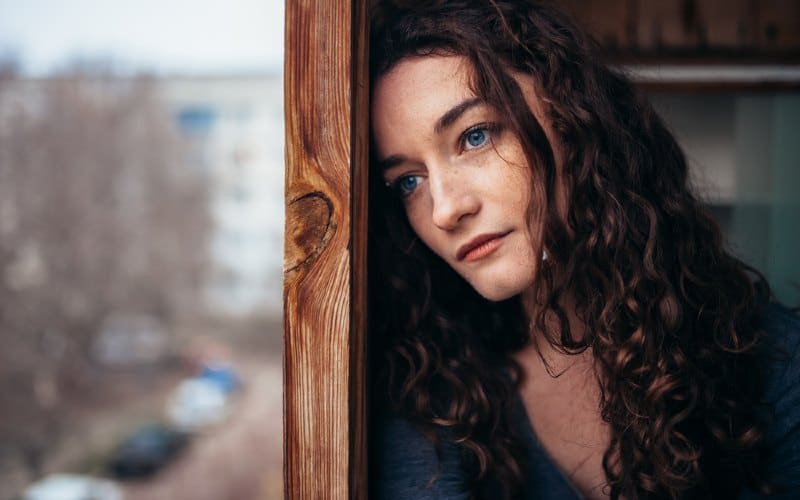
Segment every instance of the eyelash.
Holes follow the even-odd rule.
[[[479,149],[491,142],[494,134],[495,134],[501,130],[501,126],[496,123],[482,123],[473,126],[464,131],[459,138],[459,147],[461,151],[467,151]],[[478,131],[484,131],[488,136],[484,142],[477,146],[467,146],[467,142],[469,135]]]
[[[422,177],[418,175],[403,175],[395,179],[392,183],[387,182],[387,185],[399,198],[404,199],[411,195],[416,189],[416,185],[413,190],[406,192],[402,190],[401,183],[406,179]]]
[[[501,126],[496,123],[482,123],[473,126],[464,131],[459,137],[459,150],[463,152],[480,149],[493,140],[493,135],[501,130]],[[385,184],[403,200],[412,194],[416,188],[405,193],[401,187],[401,183],[406,179],[420,177],[419,175],[401,175],[393,181]],[[482,131],[486,132],[488,136],[483,143],[477,146],[468,147],[467,142],[469,135],[478,131]]]

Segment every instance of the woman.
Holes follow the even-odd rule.
[[[373,489],[382,498],[729,498],[775,492],[797,480],[800,415],[795,415],[799,320],[784,309],[768,305],[769,290],[762,278],[723,248],[719,229],[688,188],[686,160],[674,139],[641,94],[623,76],[598,63],[591,42],[558,12],[534,2],[463,0],[379,4],[372,19],[372,129],[373,141],[372,290],[385,290],[372,303],[376,407]]]

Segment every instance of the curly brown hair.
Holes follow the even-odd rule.
[[[387,195],[376,172],[371,190],[371,290],[377,290],[371,308],[376,403],[414,421],[435,441],[441,429],[462,446],[464,462],[477,493],[491,481],[506,487],[506,497],[515,497],[524,490],[522,451],[508,416],[523,371],[510,356],[530,342],[530,323],[555,347],[570,354],[592,349],[600,381],[602,418],[611,428],[611,442],[602,459],[611,498],[731,498],[746,485],[764,493],[765,441],[758,414],[762,388],[760,316],[771,292],[761,275],[725,250],[720,230],[690,189],[684,155],[670,132],[639,91],[624,75],[600,63],[594,42],[561,13],[545,4],[515,0],[382,1],[372,13],[371,72],[372,82],[405,58],[435,54],[464,56],[471,62],[473,92],[506,116],[528,158],[538,208],[529,210],[538,241],[545,242],[549,257],[533,284],[537,314],[529,318],[518,297],[495,303],[483,299],[468,284],[417,239],[407,221],[401,201]],[[556,165],[552,148],[511,73],[531,75],[563,155],[563,164]],[[581,340],[573,339],[561,299],[569,293],[578,316],[588,330]],[[557,177],[566,187],[569,208],[565,218],[557,213],[554,201]]]

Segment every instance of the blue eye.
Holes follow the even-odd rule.
[[[409,195],[418,187],[421,182],[421,177],[414,175],[407,175],[401,177],[394,182],[394,186],[396,190],[400,195],[405,197]]]
[[[465,149],[476,149],[486,144],[489,140],[489,128],[485,125],[481,125],[466,132],[463,136],[463,144]]]
[[[470,146],[474,147],[478,147],[484,143],[486,139],[486,135],[484,130],[478,129],[479,130],[474,130],[470,132],[467,136],[467,142]]]

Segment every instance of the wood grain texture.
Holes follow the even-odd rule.
[[[291,0],[286,3],[285,117],[286,121],[286,227],[284,273],[284,456],[285,497],[291,499],[366,498],[366,420],[365,387],[366,185],[368,125],[365,0]]]
[[[704,0],[682,1],[646,0],[558,0],[554,2],[569,13],[602,43],[608,57],[623,62],[630,60],[637,62],[692,61],[703,64],[710,60],[725,63],[757,63],[767,61],[780,63],[797,64],[800,59],[800,3],[796,0]]]

